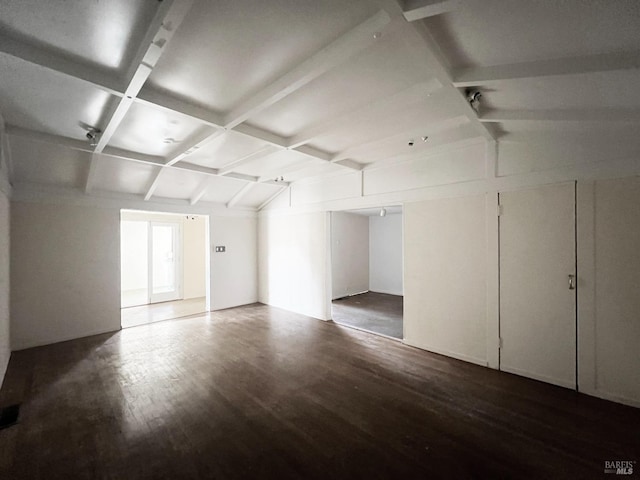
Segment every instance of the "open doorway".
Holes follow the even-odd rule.
[[[208,216],[187,215],[121,210],[121,326],[124,328],[203,313],[208,310]]]
[[[331,213],[332,304],[332,318],[334,322],[351,327],[398,339],[403,339],[403,291],[402,206],[364,209]]]

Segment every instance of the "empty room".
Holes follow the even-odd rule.
[[[64,1],[0,0],[0,479],[325,479],[330,478],[579,479],[639,475],[640,449],[640,3],[636,0],[559,0],[516,2],[509,0],[68,0]]]

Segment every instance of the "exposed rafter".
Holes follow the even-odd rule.
[[[94,152],[91,158],[90,163],[85,182],[84,193],[89,194],[94,184],[97,170],[98,160],[98,154]]]
[[[334,41],[299,65],[234,108],[230,113],[225,116],[224,127],[227,131],[233,129],[245,134],[284,148],[288,145],[287,140],[271,133],[262,131],[258,128],[242,124],[252,116],[260,112],[298,90],[312,81],[346,61],[375,42],[374,34],[380,32],[390,22],[390,16],[382,10]],[[186,152],[202,146],[211,139],[204,139],[190,145],[184,151],[182,158],[186,157]],[[301,152],[311,156],[315,156],[308,152]],[[218,136],[217,132],[211,136]]]
[[[147,80],[157,62],[181,23],[193,4],[193,0],[168,0],[159,4],[158,9],[136,54],[127,74],[128,82],[124,94],[100,136],[95,150],[96,154],[102,152],[109,142],[141,89]]]
[[[3,163],[7,171],[7,179],[10,185],[12,185],[14,176],[13,169],[13,163],[10,146],[8,140],[8,134],[7,134],[5,121],[2,115],[0,113],[0,169]]]
[[[227,204],[226,203],[227,208],[231,208],[234,206],[245,196],[253,189],[256,184],[254,183],[247,183],[231,198]]]
[[[459,6],[461,0],[406,0],[404,5],[403,14],[408,21],[414,21],[442,14],[453,10]]]
[[[258,210],[261,210],[274,200],[277,197],[288,187],[283,185],[279,190],[272,195],[266,200],[258,207]]]
[[[315,139],[329,134],[332,132],[338,132],[342,129],[351,125],[369,121],[376,118],[386,109],[392,106],[397,107],[403,107],[421,101],[441,88],[442,84],[435,78],[430,81],[414,85],[394,95],[388,97],[384,97],[379,100],[347,112],[336,118],[320,122],[307,128],[303,131],[291,138],[289,142],[289,147],[294,149]]]
[[[440,134],[445,131],[457,129],[466,123],[470,123],[465,115],[461,115],[444,120],[429,128],[421,128],[411,132],[405,132],[395,133],[366,143],[362,143],[355,147],[347,149],[334,155],[330,162],[334,163],[357,157],[366,157],[368,151],[374,151],[383,145],[395,142],[401,142],[405,144],[407,139],[413,136],[417,138],[425,134],[429,136]]]
[[[480,118],[480,122],[491,123],[528,123],[533,124],[553,122],[558,123],[581,123],[585,122],[594,123],[640,123],[640,110],[634,109],[626,109],[611,108],[607,109],[562,110],[489,110],[482,114]]]
[[[22,42],[18,40],[0,32],[0,52],[22,60],[74,78],[80,80],[109,93],[118,96],[123,96],[124,92],[123,83],[117,78],[111,74],[68,59],[50,50]]]
[[[153,195],[158,186],[162,176],[166,172],[166,168],[160,168],[149,185],[146,192],[144,199],[147,202]]]
[[[211,184],[211,178],[207,177],[201,182],[193,193],[190,198],[190,205],[194,205],[199,202],[206,193],[208,189]]]
[[[186,151],[181,149],[169,155],[169,158],[165,165],[171,166],[182,160],[192,153],[225,133],[221,128],[212,133],[210,128],[206,128],[198,131],[185,142],[193,146]]]
[[[233,109],[226,117],[226,128],[232,128],[296,91],[320,76],[346,61],[375,42],[374,34],[380,32],[390,21],[389,15],[384,11],[379,11],[375,15],[340,37],[295,68]]]
[[[242,157],[232,161],[226,164],[219,169],[219,175],[227,175],[233,172],[234,169],[240,166],[248,163],[258,158],[262,158],[265,159],[277,152],[280,152],[277,148],[271,145],[268,145],[256,151],[248,154]]]
[[[454,83],[455,87],[479,86],[488,85],[496,82],[532,78],[555,76],[584,74],[586,73],[636,69],[640,68],[640,51],[613,54],[597,55],[519,63],[493,66],[462,69],[454,72]]]

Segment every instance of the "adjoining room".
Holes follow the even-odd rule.
[[[121,214],[120,230],[121,236],[121,323],[124,328],[197,314],[206,312],[208,303],[206,281],[208,275],[207,242],[208,217],[200,215],[185,215],[123,210]]]
[[[398,339],[403,339],[403,321],[402,206],[384,206],[386,207],[362,209],[331,213],[332,302],[332,320],[339,324]]]

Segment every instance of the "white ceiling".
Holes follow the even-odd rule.
[[[259,208],[289,183],[315,176],[365,169],[382,160],[387,164],[472,139],[579,139],[601,135],[609,141],[639,142],[636,133],[640,117],[640,5],[637,0],[570,0],[518,2],[507,0],[271,0],[263,3],[252,0],[120,0],[70,1],[0,0],[0,110],[10,142],[12,183],[63,187],[91,194],[102,191],[187,201],[225,203],[230,207]],[[479,114],[470,108],[463,93],[471,86],[484,93]],[[102,131],[93,147],[85,136],[91,126]]]

